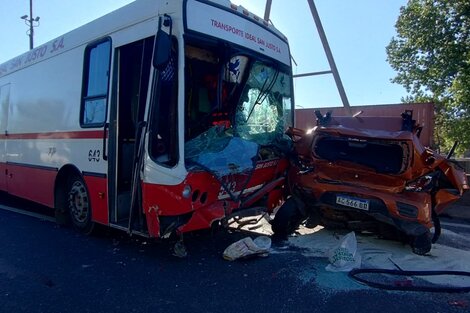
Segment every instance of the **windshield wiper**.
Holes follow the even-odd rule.
[[[269,77],[267,77],[263,84],[263,85],[260,90],[260,92],[253,105],[247,117],[246,122],[249,120],[253,112],[256,105],[261,104],[267,97],[269,93],[269,92],[273,87],[277,79],[279,74],[279,70],[277,68],[276,71],[273,76],[273,78],[269,84],[269,85],[265,90],[265,87],[269,79]]]

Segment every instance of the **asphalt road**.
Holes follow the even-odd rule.
[[[367,287],[350,280],[345,273],[331,273],[325,271],[327,259],[305,256],[296,249],[281,242],[273,242],[273,252],[268,257],[230,262],[221,257],[224,250],[231,243],[246,236],[246,233],[220,231],[216,233],[204,232],[186,236],[185,240],[190,254],[184,260],[171,256],[168,245],[161,242],[152,242],[113,231],[100,231],[97,235],[84,236],[71,229],[59,227],[47,220],[7,211],[0,210],[0,312],[232,312],[450,312],[468,312],[470,308],[470,293],[458,294],[386,291]],[[16,203],[2,194],[0,202],[11,205]],[[20,202],[17,206],[32,208],[31,205]],[[36,212],[42,209],[35,207]]]

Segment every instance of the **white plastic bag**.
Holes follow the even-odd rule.
[[[238,259],[256,255],[261,256],[267,256],[269,252],[271,245],[271,239],[266,236],[259,236],[254,240],[249,237],[244,238],[232,244],[226,248],[223,254],[224,259],[231,261]]]
[[[357,242],[356,237],[354,232],[351,232],[346,235],[342,237],[336,246],[327,252],[327,256],[330,263],[326,268],[326,270],[334,272],[346,271],[350,271],[355,268],[360,268],[361,264],[361,257],[359,253],[357,253]]]

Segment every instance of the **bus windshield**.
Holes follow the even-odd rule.
[[[261,145],[268,145],[272,144],[283,135],[286,125],[290,125],[290,111],[291,107],[290,82],[288,75],[274,68],[260,62],[255,62],[250,69],[247,81],[243,88],[240,99],[239,98],[235,115],[235,123],[234,127],[236,134],[245,139],[253,141]]]
[[[268,63],[253,59],[244,55],[236,55],[223,62],[213,53],[201,49],[191,48],[187,51],[186,106],[186,113],[185,158],[187,167],[198,166],[210,171],[219,173],[223,176],[234,171],[238,173],[252,170],[256,163],[259,149],[276,146],[285,141],[284,133],[286,129],[292,122],[292,112],[291,81],[288,74],[277,67],[276,63]]]

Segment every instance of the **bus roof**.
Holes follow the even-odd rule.
[[[175,9],[179,7],[181,12],[183,12],[182,8],[183,0],[176,1],[137,0],[131,3],[94,20],[50,41],[43,44],[12,59],[0,65],[0,77],[1,77],[16,71],[47,59],[53,56],[75,48],[136,24],[147,20],[157,23],[159,9],[164,6],[170,6]],[[196,2],[207,3],[211,3],[216,6],[224,8],[246,18],[252,22],[257,24],[267,29],[285,42],[287,42],[287,38],[281,33],[271,24],[253,14],[241,6],[234,5],[228,0],[195,0]]]

